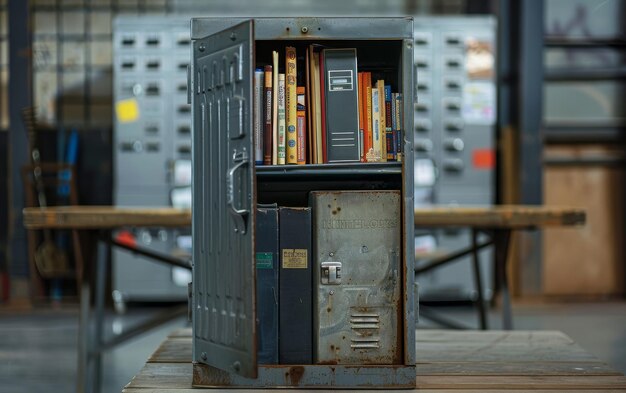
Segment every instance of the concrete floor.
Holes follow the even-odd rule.
[[[76,361],[77,312],[73,310],[41,310],[24,313],[12,314],[0,311],[0,393],[45,392],[74,392]],[[514,307],[514,321],[516,329],[540,329],[561,330],[570,336],[584,348],[622,373],[626,373],[626,302],[606,303],[547,304],[535,305],[518,305]],[[119,392],[141,368],[148,357],[172,329],[186,326],[186,321],[179,319],[145,334],[111,351],[104,356],[103,393]],[[133,310],[123,317],[111,316],[109,330],[114,324],[116,330],[123,329],[159,310],[153,309]],[[475,324],[477,318],[470,308],[444,308],[446,315],[466,324]],[[496,330],[500,325],[500,314],[493,310],[490,314],[490,326]],[[420,324],[420,328],[438,328],[424,319]]]

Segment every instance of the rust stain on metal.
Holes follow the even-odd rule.
[[[285,373],[286,379],[287,384],[294,386],[298,386],[303,375],[305,370],[303,366],[291,366],[293,367],[289,367],[288,371]]]

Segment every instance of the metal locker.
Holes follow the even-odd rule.
[[[192,295],[194,386],[224,387],[377,388],[411,388],[415,386],[415,344],[413,221],[413,175],[412,116],[404,116],[403,129],[407,130],[403,142],[405,155],[402,162],[375,164],[333,164],[294,166],[255,167],[253,159],[252,88],[256,46],[283,45],[322,41],[329,45],[336,40],[363,47],[374,44],[378,50],[392,50],[398,86],[405,99],[402,112],[409,114],[413,111],[413,83],[412,62],[413,29],[412,18],[196,18],[191,22],[192,54],[189,85],[193,123],[192,135],[193,187],[193,286]],[[260,194],[276,195],[291,193],[285,200],[304,200],[304,204],[287,206],[306,206],[308,192],[326,189],[374,190],[389,179],[392,183],[378,196],[389,198],[388,210],[379,219],[388,223],[390,240],[397,247],[379,255],[387,261],[387,287],[378,305],[389,309],[376,315],[395,332],[384,339],[395,340],[385,360],[366,361],[365,355],[337,364],[257,364],[256,304],[255,239],[256,203],[266,203]],[[389,49],[380,44],[388,39]],[[355,318],[369,317],[355,314]]]

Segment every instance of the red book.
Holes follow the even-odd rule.
[[[325,99],[325,82],[326,80],[324,68],[324,53],[325,52],[321,51],[319,56],[320,62],[320,87],[321,109],[321,116],[322,120],[321,122],[322,130],[321,134],[322,138],[322,144],[323,164],[328,162],[327,158],[326,127]]]

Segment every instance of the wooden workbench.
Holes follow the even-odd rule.
[[[557,331],[470,331],[418,330],[416,335],[417,371],[417,387],[419,391],[436,392],[471,392],[476,393],[487,390],[519,392],[538,391],[564,392],[574,390],[582,392],[626,391],[626,377],[585,351],[564,334]],[[181,329],[172,333],[153,354],[143,368],[124,389],[124,393],[196,393],[200,391],[210,392],[216,390],[192,388],[191,329]]]

